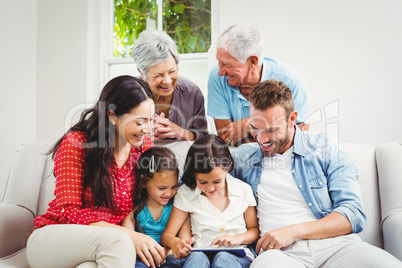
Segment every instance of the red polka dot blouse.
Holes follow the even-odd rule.
[[[81,132],[70,132],[64,138],[54,158],[54,172],[56,179],[55,192],[55,199],[49,203],[49,207],[46,214],[36,217],[35,221],[34,228],[38,228],[52,224],[77,224],[88,225],[89,223],[103,221],[114,224],[119,224],[124,217],[133,209],[133,193],[135,178],[133,169],[141,154],[146,150],[153,146],[152,141],[146,136],[143,144],[140,148],[132,147],[129,159],[123,167],[118,167],[114,158],[110,170],[113,177],[115,188],[114,198],[115,204],[115,209],[95,206],[93,198],[92,191],[90,187],[84,190],[83,186],[85,159],[85,153],[83,149],[83,145],[86,141],[85,134]],[[118,172],[113,172],[114,168]]]

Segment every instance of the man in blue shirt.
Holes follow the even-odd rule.
[[[248,122],[249,114],[249,96],[253,89],[259,82],[271,79],[276,79],[285,83],[291,90],[294,97],[296,109],[299,113],[298,121],[297,122],[302,129],[305,122],[310,113],[306,87],[302,76],[294,69],[287,65],[268,58],[263,58],[263,41],[261,35],[256,29],[248,25],[238,24],[230,27],[218,38],[216,58],[219,62],[218,66],[212,69],[209,76],[208,87],[208,105],[207,114],[214,118],[216,128],[219,136],[231,145],[234,145],[242,142],[249,136],[249,126]],[[309,126],[305,126],[307,130]]]
[[[268,80],[257,85],[250,96],[250,132],[257,142],[243,145],[233,151],[235,166],[232,175],[250,184],[257,200],[257,212],[261,237],[256,244],[256,251],[259,255],[250,267],[264,267],[268,264],[273,267],[402,267],[402,263],[388,252],[364,242],[356,233],[361,232],[366,224],[366,218],[363,209],[358,180],[358,172],[345,151],[339,148],[337,140],[323,133],[301,131],[296,125],[298,114],[294,109],[294,103],[291,90],[282,82],[277,80]]]

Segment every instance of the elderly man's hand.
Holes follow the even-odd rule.
[[[223,133],[221,137],[224,141],[228,143],[228,145],[235,145],[240,141],[247,137],[250,133],[249,118],[246,118],[230,123],[225,127],[221,129]]]

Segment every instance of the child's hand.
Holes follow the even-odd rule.
[[[192,250],[191,244],[195,241],[194,237],[193,237],[189,239],[178,239],[180,238],[175,239],[176,241],[172,243],[173,245],[171,248],[174,256],[176,259],[180,259],[185,258],[189,255]]]
[[[166,259],[168,255],[173,254],[172,249],[165,247],[164,247],[166,252],[165,259]]]
[[[213,240],[210,245],[212,246],[216,245],[220,247],[224,246],[227,247],[232,247],[241,245],[243,241],[236,235],[229,235],[225,234],[225,235],[220,236]]]

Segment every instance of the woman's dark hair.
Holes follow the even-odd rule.
[[[145,202],[148,196],[148,194],[145,186],[148,181],[153,178],[153,177],[156,172],[171,171],[175,171],[178,177],[179,172],[178,165],[175,155],[169,148],[163,147],[152,147],[144,152],[140,157],[135,167],[136,177],[134,191],[134,198],[133,196],[134,208],[133,210],[134,214],[134,221],[141,231],[143,230],[136,220],[138,215],[144,208]]]
[[[85,189],[90,186],[92,190],[95,205],[99,206],[114,207],[114,201],[113,196],[114,190],[114,186],[111,174],[109,168],[113,158],[113,152],[115,144],[115,126],[109,120],[107,112],[112,111],[118,116],[128,113],[133,109],[149,98],[154,98],[147,83],[140,79],[126,75],[115,78],[109,81],[104,87],[96,104],[91,108],[84,111],[81,116],[78,123],[71,127],[63,137],[59,139],[51,149],[49,153],[54,157],[60,145],[67,133],[74,131],[79,131],[86,134],[86,143],[83,144],[85,155],[85,175],[83,185]]]
[[[182,182],[190,188],[195,190],[196,184],[195,173],[208,173],[212,171],[215,167],[220,167],[226,171],[229,172],[233,170],[234,164],[228,145],[219,137],[216,135],[210,134],[201,137],[196,140],[192,145],[188,151],[185,163],[184,170],[182,178]]]

